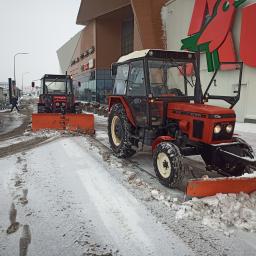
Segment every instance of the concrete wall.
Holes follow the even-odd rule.
[[[66,43],[59,49],[57,51],[57,55],[59,60],[61,73],[63,74],[67,71],[69,67],[75,50],[79,39],[81,34],[81,32],[79,32]]]
[[[180,50],[181,44],[181,39],[187,38],[187,35],[195,1],[193,0],[181,0],[177,1],[169,1],[166,5],[166,9],[164,13],[163,21],[166,25],[167,48],[170,50]],[[237,117],[239,121],[243,121],[245,119],[252,119],[256,120],[256,106],[255,102],[256,88],[256,69],[245,65],[244,70],[242,83],[243,83],[240,102],[236,105],[235,109],[237,113]],[[238,71],[221,71],[217,77],[217,85],[212,92],[212,94],[227,95],[232,95],[238,81]],[[235,48],[238,54],[238,61],[239,59],[239,45],[240,39],[241,17],[241,9],[239,9],[236,16],[233,28],[233,33],[235,44]],[[202,64],[201,69],[202,83],[205,88],[213,73],[208,73],[206,65],[206,59],[203,53],[201,59]],[[221,105],[226,105],[222,102],[212,102],[210,103]],[[252,0],[245,2],[248,4],[255,3],[256,0]]]
[[[95,20],[93,20],[82,30],[80,36],[73,54],[72,60],[78,58],[80,58],[80,55],[93,46],[96,48],[96,24]],[[90,59],[94,59],[96,62],[96,49],[95,52],[87,57],[86,57],[70,67],[68,72],[74,76],[75,76],[79,75],[87,71],[81,71],[81,66],[84,64],[88,63]]]
[[[121,29],[122,21],[118,19],[114,20],[110,19],[106,19],[102,18],[103,19],[97,19],[96,24],[96,34],[97,40],[96,45],[97,57],[96,68],[100,68],[98,69],[105,68],[110,68],[110,67],[112,63],[117,61],[121,55]]]
[[[161,10],[163,5],[165,4],[166,0],[132,0],[131,2],[134,14],[135,27],[135,41],[134,39],[135,50],[148,49],[152,48],[163,49],[164,45],[162,38],[163,33],[162,33]]]

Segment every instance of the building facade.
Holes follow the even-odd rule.
[[[254,97],[256,93],[256,28],[255,24],[256,0],[239,1],[197,0],[184,0],[180,1],[174,0],[82,0],[77,17],[77,24],[84,25],[84,29],[73,39],[66,44],[67,51],[69,56],[66,60],[67,72],[73,76],[75,80],[81,82],[81,87],[75,87],[79,99],[87,101],[97,101],[106,105],[108,96],[112,93],[113,83],[110,72],[111,64],[118,60],[120,56],[125,55],[133,51],[145,49],[190,50],[201,49],[201,78],[204,91],[219,64],[220,68],[215,78],[211,94],[227,96],[235,96],[239,82],[239,72],[238,65],[232,64],[223,64],[223,62],[235,62],[239,61],[244,63],[240,100],[235,107],[238,121],[256,122],[256,107]],[[228,106],[224,101],[209,101],[209,104]],[[191,70],[191,79],[193,79],[193,70]],[[196,39],[194,45],[189,43]],[[200,45],[200,41],[206,43]]]
[[[8,83],[2,82],[0,82],[0,108],[4,108],[8,105],[9,101],[9,90]]]
[[[75,81],[81,81],[81,87],[76,87],[77,96],[80,100],[91,101],[96,101],[107,105],[107,97],[112,93],[113,85],[110,69],[112,63],[118,60],[120,56],[125,55],[135,50],[140,50],[146,48],[163,48],[162,32],[161,9],[166,0],[109,0],[105,1],[99,0],[82,0],[77,18],[77,24],[86,26],[79,34],[79,37],[74,48],[69,67],[67,68],[68,73],[72,75]],[[61,58],[63,52],[74,45],[74,37],[62,47],[58,52],[59,59],[62,66],[65,58]],[[70,57],[70,50],[68,54]]]

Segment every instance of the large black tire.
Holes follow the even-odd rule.
[[[176,188],[180,185],[185,173],[182,156],[178,147],[175,145],[169,142],[163,142],[159,144],[154,152],[153,157],[153,161],[154,169],[156,174],[159,179],[160,183],[167,187]]]
[[[78,102],[76,102],[72,108],[71,112],[72,110],[72,113],[78,114],[81,114],[82,112],[82,107],[80,103]]]
[[[225,159],[224,162],[223,166],[230,166],[222,169],[226,172],[232,175],[233,176],[240,176],[251,171],[250,169],[247,165],[243,163],[239,163],[229,160]],[[240,152],[238,152],[240,156],[245,157],[251,158],[253,160],[255,157],[252,147],[245,141],[242,139],[238,137],[235,137],[235,140],[245,146],[241,147]]]
[[[245,162],[241,161],[240,162],[237,160],[229,156],[225,156],[221,153],[218,153],[215,158],[214,163],[211,157],[212,152],[210,151],[204,150],[201,154],[201,155],[204,160],[208,170],[214,170],[220,174],[226,176],[240,176],[251,171],[250,167]],[[232,154],[242,157],[247,157],[252,159],[253,160],[255,158],[254,153],[252,147],[248,144],[242,139],[238,137],[234,137],[233,140],[240,143],[238,144],[227,146],[226,146],[225,150]]]
[[[46,108],[44,104],[38,103],[37,108],[37,112],[40,113],[46,113]]]
[[[116,104],[112,106],[108,119],[108,130],[109,142],[111,146],[111,148],[114,152],[117,157],[122,158],[128,158],[135,154],[137,152],[136,151],[132,149],[132,144],[131,140],[132,132],[133,128],[128,119],[124,108],[122,104]]]

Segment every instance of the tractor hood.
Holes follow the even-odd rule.
[[[168,117],[172,117],[173,114],[177,114],[181,115],[192,116],[202,118],[218,119],[227,118],[231,118],[235,119],[236,116],[234,111],[235,110],[222,107],[214,106],[203,104],[183,103],[169,103],[168,106]]]
[[[202,142],[208,144],[217,144],[221,143],[232,142],[236,116],[234,110],[226,108],[208,105],[200,104],[184,103],[178,102],[176,103],[169,103],[167,115],[169,120],[177,120],[179,124],[181,130],[188,135],[191,141],[195,141]],[[216,132],[214,132],[214,128],[220,129]],[[229,128],[230,132],[227,132]]]

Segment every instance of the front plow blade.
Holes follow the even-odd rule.
[[[66,114],[65,117],[65,126],[66,130],[80,132],[88,134],[93,134],[95,133],[94,126],[94,115],[92,114]]]
[[[234,193],[236,194],[242,192],[249,194],[255,191],[256,191],[256,178],[244,178],[240,177],[242,178],[219,178],[209,179],[189,180],[188,182],[186,190],[186,195],[192,197],[202,197],[211,196],[215,195],[219,193],[226,194],[230,193]]]
[[[95,130],[94,129],[94,115],[92,114],[64,114],[44,113],[41,113],[37,114],[32,114],[32,130],[35,131],[46,129],[55,130],[65,130],[79,132],[89,134],[94,134]]]

